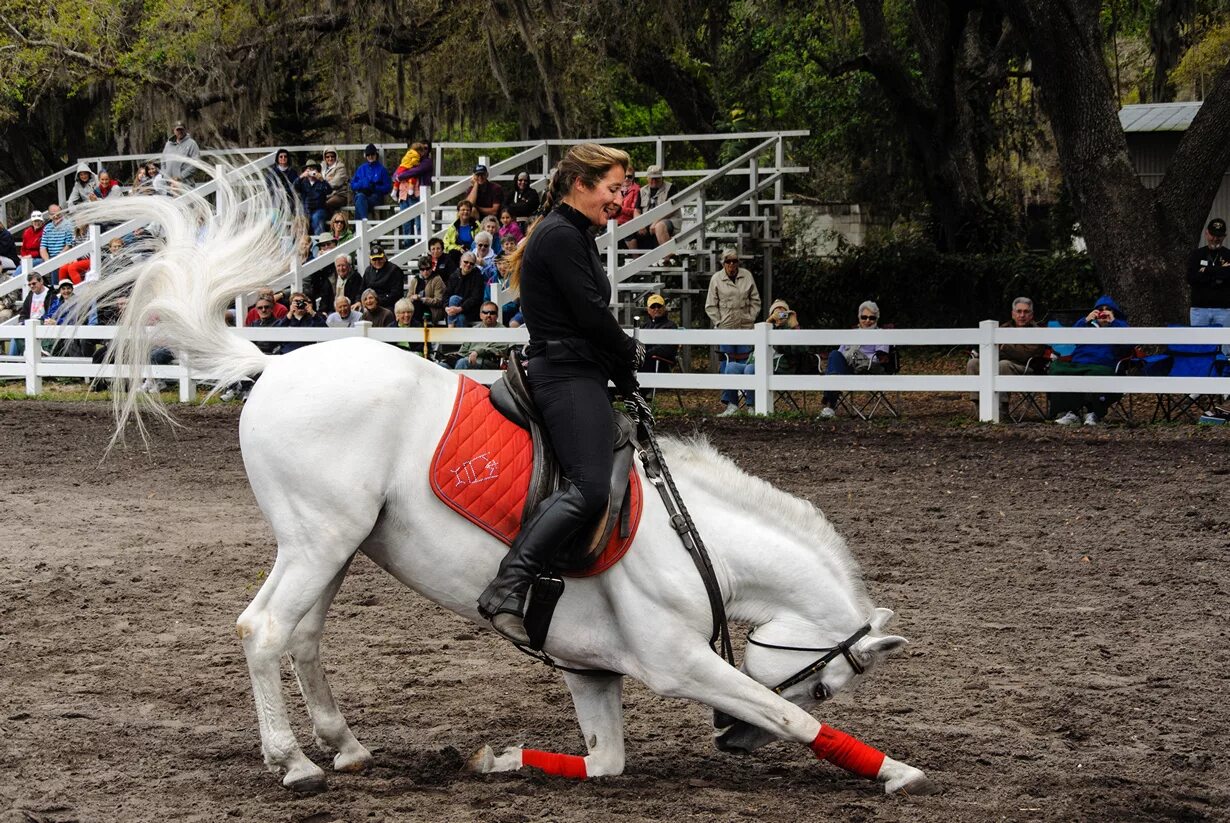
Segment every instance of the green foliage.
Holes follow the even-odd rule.
[[[1076,253],[1056,254],[1005,253],[990,255],[941,254],[925,243],[910,242],[844,248],[836,258],[794,257],[785,259],[775,274],[775,296],[784,297],[798,313],[805,327],[838,328],[853,326],[858,305],[868,299],[880,305],[883,321],[901,327],[968,327],[986,319],[1008,319],[1011,301],[1020,295],[1033,298],[1039,318],[1051,310],[1087,306],[1101,290],[1088,256]]]

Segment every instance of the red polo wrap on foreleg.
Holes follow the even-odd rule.
[[[522,749],[522,766],[532,766],[550,774],[569,778],[586,779],[587,775],[584,757],[579,756],[553,753],[531,749]]]
[[[885,757],[883,753],[832,727],[822,724],[817,736],[810,745],[816,756],[861,777],[872,779],[877,777]]]

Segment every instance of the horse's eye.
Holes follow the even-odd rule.
[[[812,692],[815,699],[819,701],[826,701],[830,696],[829,691],[822,681],[818,681],[813,688]]]

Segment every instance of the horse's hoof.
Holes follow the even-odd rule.
[[[473,754],[467,761],[465,765],[466,770],[474,773],[481,774],[489,773],[493,770],[495,763],[495,757],[492,748],[488,745],[484,745]]]
[[[920,774],[897,788],[896,791],[909,796],[922,796],[934,794],[939,791],[939,785],[923,774]]]
[[[333,766],[334,770],[339,772],[356,773],[363,772],[373,764],[373,757],[365,747],[358,745],[353,751],[345,751],[339,752],[334,756]]]
[[[305,775],[292,779],[289,773],[283,783],[284,787],[296,793],[303,794],[312,794],[324,792],[327,788],[327,781],[322,773]]]

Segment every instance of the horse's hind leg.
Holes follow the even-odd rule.
[[[305,616],[320,600],[353,553],[332,560],[322,551],[306,552],[298,547],[288,547],[280,541],[278,557],[268,578],[254,600],[238,619],[237,630],[242,640],[251,678],[265,762],[271,770],[285,769],[283,785],[297,791],[322,791],[325,787],[324,772],[303,754],[291,729],[281,689],[280,662],[282,654],[288,651],[293,633]]]
[[[486,745],[472,756],[467,765],[470,770],[480,773],[517,770],[525,766],[533,766],[551,774],[576,778],[617,775],[622,773],[625,762],[622,705],[622,675],[601,676],[565,673],[564,677],[571,692],[588,753],[587,757],[559,754],[517,747],[507,748],[498,756]]]
[[[356,772],[365,770],[372,762],[372,755],[354,736],[340,711],[329,686],[319,656],[320,640],[328,610],[345,577],[351,561],[347,561],[346,565],[337,573],[320,598],[295,629],[290,641],[290,656],[297,679],[312,721],[314,734],[319,745],[329,751],[336,752],[333,765],[336,771]]]

